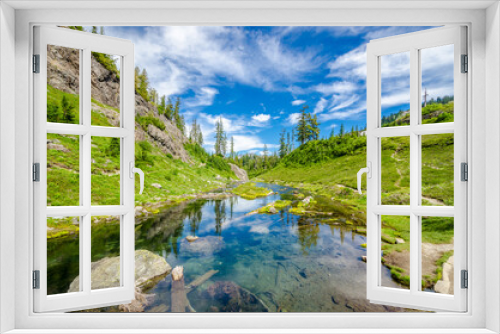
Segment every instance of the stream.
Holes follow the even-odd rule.
[[[361,259],[367,252],[361,245],[366,243],[366,236],[355,233],[350,225],[332,225],[321,219],[307,218],[288,213],[286,209],[276,214],[246,214],[274,201],[290,195],[294,189],[278,185],[257,183],[257,186],[269,188],[276,193],[267,197],[249,200],[236,196],[221,200],[193,200],[170,208],[136,225],[136,249],[146,249],[164,257],[171,267],[183,265],[186,284],[212,270],[218,272],[187,295],[192,307],[198,312],[221,312],[225,311],[262,312],[261,308],[255,307],[256,299],[272,312],[396,312],[404,309],[372,304],[366,298],[366,264]],[[78,274],[78,236],[48,239],[48,292],[53,293],[66,292],[70,283]],[[119,255],[119,224],[101,224],[92,227],[92,262],[106,257]],[[154,303],[146,308],[145,312],[167,312],[170,301],[171,276],[169,275],[145,292],[156,295]],[[389,269],[382,267],[382,280],[385,287],[399,287],[391,278]],[[247,292],[235,306],[231,296],[239,287]],[[200,238],[191,244],[184,238],[190,235]],[[308,224],[298,224],[306,218]]]

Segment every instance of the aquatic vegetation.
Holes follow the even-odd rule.
[[[273,192],[267,188],[257,187],[255,183],[244,183],[235,188],[231,190],[234,194],[238,195],[245,199],[250,200],[252,200],[261,197],[265,197],[271,194]]]

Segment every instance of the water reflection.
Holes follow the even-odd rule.
[[[341,211],[322,218],[306,218],[289,213],[285,210],[273,215],[262,214],[246,215],[252,211],[278,199],[289,198],[290,189],[273,185],[265,185],[280,193],[251,201],[236,197],[220,200],[198,200],[182,203],[148,219],[136,222],[136,248],[149,250],[165,258],[171,266],[183,265],[186,284],[208,273],[212,273],[209,279],[187,294],[193,308],[200,312],[244,311],[299,312],[394,311],[397,309],[368,303],[366,299],[366,264],[359,259],[367,253],[360,245],[366,242],[365,236],[357,234],[349,225],[339,225],[338,220],[343,218]],[[171,280],[170,275],[146,292],[155,295],[155,303],[146,308],[145,312],[165,312],[169,309]],[[110,224],[92,236],[94,245],[108,238],[116,238],[120,226]],[[65,290],[75,276],[64,279],[57,275],[57,282],[49,282],[57,289]],[[71,252],[64,239],[48,242],[52,247],[59,247],[61,251]],[[58,271],[57,261],[49,261],[50,270]],[[391,282],[388,270],[383,270],[383,279]],[[190,243],[185,238],[190,235],[197,236],[198,240]]]

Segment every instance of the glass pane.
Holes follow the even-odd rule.
[[[91,259],[92,263],[91,280],[91,286],[93,290],[106,288],[117,287],[121,286],[120,245],[120,216],[93,216],[91,223]]]
[[[454,202],[454,134],[436,134],[434,135],[425,135],[421,136],[422,157],[422,205],[428,205],[437,206],[435,205],[453,206]]]
[[[47,134],[47,206],[76,206],[80,205],[79,192],[80,188],[79,183],[79,168],[80,160],[79,156],[80,142],[79,136],[72,135]]]
[[[92,194],[91,205],[120,205],[120,152],[121,142],[120,138],[102,137],[93,136],[91,152],[92,160],[91,190]]]
[[[92,104],[91,125],[100,126],[105,126],[120,127],[120,57],[96,52],[92,52],[91,83]]]
[[[422,102],[422,124],[434,123],[453,122],[454,116],[454,44],[420,50],[422,78],[421,82]]]
[[[381,123],[382,127],[410,125],[410,52],[401,53],[386,55],[380,57],[381,67]]]
[[[410,205],[410,141],[409,137],[389,137],[387,138],[381,138],[381,150],[382,154],[381,161],[381,205]]]
[[[80,116],[80,101],[79,97],[80,79],[80,50],[66,47],[47,45],[47,122],[79,124]]]
[[[450,217],[422,217],[422,243],[421,247],[422,257],[422,290],[427,291],[445,294],[454,294],[454,263],[453,259],[454,247],[454,219]]]
[[[381,216],[381,239],[382,263],[390,272],[390,276],[393,280],[383,279],[387,275],[382,275],[381,286],[409,289],[410,285],[410,217],[406,216]]]
[[[80,247],[79,236],[80,217],[64,217],[62,218],[47,218],[47,294],[49,295],[80,291],[78,276],[79,276],[79,263],[80,265],[79,252]]]

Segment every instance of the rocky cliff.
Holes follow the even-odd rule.
[[[180,130],[169,120],[163,115],[159,114],[156,106],[147,101],[137,93],[135,99],[135,116],[153,116],[161,121],[166,126],[164,131],[154,125],[148,124],[146,131],[136,122],[136,141],[146,140],[161,149],[163,153],[170,154],[175,158],[188,163],[193,162],[183,145],[189,141]],[[92,104],[92,111],[102,115],[114,126],[119,126],[120,88],[120,80],[116,74],[107,69],[92,56],[91,84]],[[54,46],[49,46],[47,54],[47,81],[48,85],[67,93],[74,94],[79,94],[80,62],[78,50]]]

